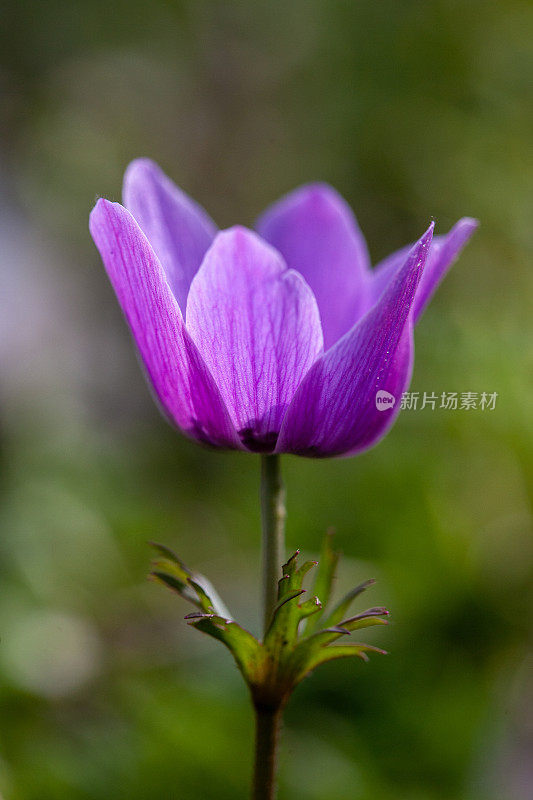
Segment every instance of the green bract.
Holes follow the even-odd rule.
[[[192,571],[169,549],[161,545],[154,545],[159,555],[153,563],[150,577],[165,585],[196,606],[199,610],[184,617],[190,625],[220,641],[229,649],[250,689],[255,705],[266,708],[278,708],[286,703],[295,687],[320,664],[336,659],[354,657],[367,661],[369,652],[383,653],[387,652],[375,646],[357,642],[338,644],[339,640],[362,628],[386,624],[387,608],[373,607],[350,617],[346,616],[352,601],[375,581],[370,580],[354,588],[332,609],[328,608],[333,580],[339,557],[331,545],[331,533],[325,536],[320,562],[308,561],[298,566],[299,550],[282,566],[282,576],[278,584],[278,598],[263,640],[259,640],[233,620],[211,584],[205,577]],[[308,572],[318,566],[311,599],[304,600],[303,581]]]

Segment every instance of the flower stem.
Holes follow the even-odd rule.
[[[281,706],[276,708],[260,707],[255,705],[256,717],[256,741],[254,775],[251,800],[275,800],[276,794],[277,753],[282,711]]]
[[[281,577],[281,567],[285,560],[285,493],[280,473],[279,455],[266,455],[261,457],[261,489],[262,547],[262,571],[264,630],[266,634],[277,599],[278,582]],[[254,704],[256,719],[256,738],[255,759],[252,792],[252,800],[275,800],[277,792],[276,787],[277,754],[282,712],[282,701],[268,703],[258,702],[256,697]]]
[[[284,556],[285,545],[284,540],[286,512],[285,507],[285,492],[280,473],[279,463],[280,457],[276,455],[266,455],[261,457],[261,503],[262,525],[262,559],[264,628],[265,632],[269,624],[274,606],[277,600],[278,582],[281,577],[281,566],[285,560]]]

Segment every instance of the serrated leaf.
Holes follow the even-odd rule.
[[[279,657],[281,650],[293,641],[296,637],[297,629],[299,621],[299,608],[296,601],[306,590],[296,589],[286,593],[278,602],[274,608],[270,625],[265,634],[264,643],[271,654],[275,654],[275,658]]]
[[[352,602],[369,587],[375,583],[375,579],[370,579],[355,587],[347,593],[335,607],[331,613],[326,619],[324,624],[331,625],[341,621],[346,614]]]
[[[290,575],[283,575],[281,579],[278,582],[278,590],[277,597],[278,601],[282,599],[284,595],[287,591],[289,586],[290,579]]]
[[[365,660],[369,652],[385,652],[373,646],[358,643],[346,645],[333,644],[341,637],[350,635],[352,631],[372,625],[387,624],[383,618],[388,612],[384,607],[375,607],[344,619],[349,604],[374,581],[368,581],[350,591],[327,617],[322,608],[329,598],[339,554],[332,549],[330,532],[324,540],[321,564],[315,583],[316,596],[300,603],[299,598],[304,592],[302,585],[305,576],[317,562],[308,561],[298,567],[299,550],[283,565],[283,576],[278,584],[278,601],[273,611],[271,623],[262,643],[234,621],[211,584],[204,576],[193,572],[165,545],[154,545],[159,555],[154,562],[151,577],[176,592],[195,605],[198,611],[185,616],[189,625],[223,643],[229,650],[248,683],[254,697],[262,702],[284,702],[294,686],[315,667],[327,661],[354,656]],[[299,639],[299,626],[303,619],[307,622],[305,636]]]
[[[313,561],[308,561],[299,567],[297,563],[299,551],[294,554],[283,566],[284,575],[278,583],[278,602],[274,609],[271,622],[265,636],[264,643],[271,653],[279,654],[282,648],[296,641],[300,622],[303,618],[300,607],[294,600],[304,592],[302,586],[303,580],[310,569],[317,564]]]
[[[300,552],[299,548],[288,560],[282,567],[282,574],[291,577],[297,569],[297,560]]]
[[[281,599],[278,601],[273,610],[273,621],[274,621],[279,611],[289,602],[305,593],[304,589],[297,590],[291,591],[283,595]]]
[[[323,609],[325,609],[329,601],[333,582],[340,554],[332,548],[333,531],[331,530],[326,533],[323,542],[322,549],[318,564],[318,572],[313,587],[313,592],[321,602]],[[310,617],[307,621],[306,632],[310,633],[317,629],[323,614],[319,613]]]

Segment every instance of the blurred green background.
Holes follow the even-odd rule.
[[[271,0],[267,2],[2,0],[0,28],[0,254],[1,280],[0,794],[3,800],[143,800],[192,798],[230,800],[247,797],[252,727],[246,692],[228,654],[184,624],[185,604],[146,580],[150,538],[166,542],[215,582],[236,616],[257,631],[259,538],[257,457],[207,452],[175,434],[158,415],[138,367],[129,336],[86,226],[96,196],[119,199],[123,169],[134,156],[151,155],[183,187],[206,206],[221,226],[251,222],[264,206],[299,183],[320,178],[334,184],[354,206],[375,261],[422,234],[432,216],[443,233],[462,215],[477,216],[483,224],[419,325],[413,390],[499,392],[495,411],[406,411],[380,446],[355,460],[317,461],[285,458],[289,546],[314,553],[327,526],[334,524],[345,559],[337,590],[371,576],[379,580],[363,603],[389,605],[393,624],[367,637],[392,653],[367,665],[338,662],[324,667],[298,689],[287,712],[279,800],[530,800],[533,789],[533,335],[533,147],[533,7],[529,0]]]

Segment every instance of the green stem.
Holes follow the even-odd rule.
[[[256,705],[255,709],[256,715],[256,741],[254,775],[251,800],[275,800],[276,793],[277,754],[282,711],[281,707],[276,708],[260,707]]]
[[[263,593],[264,631],[268,627],[274,607],[277,601],[278,582],[281,577],[281,567],[285,560],[285,547],[284,538],[286,513],[285,508],[285,492],[280,473],[279,463],[280,457],[276,455],[261,456],[261,509],[262,519]]]
[[[268,628],[274,607],[277,601],[278,582],[281,577],[281,567],[285,560],[285,548],[284,537],[286,512],[285,507],[285,493],[280,473],[279,456],[269,455],[261,457],[261,493],[262,543],[262,567],[264,632]],[[254,701],[256,720],[256,742],[254,771],[252,793],[252,800],[275,800],[278,743],[282,712],[281,698],[279,704],[266,704]]]

